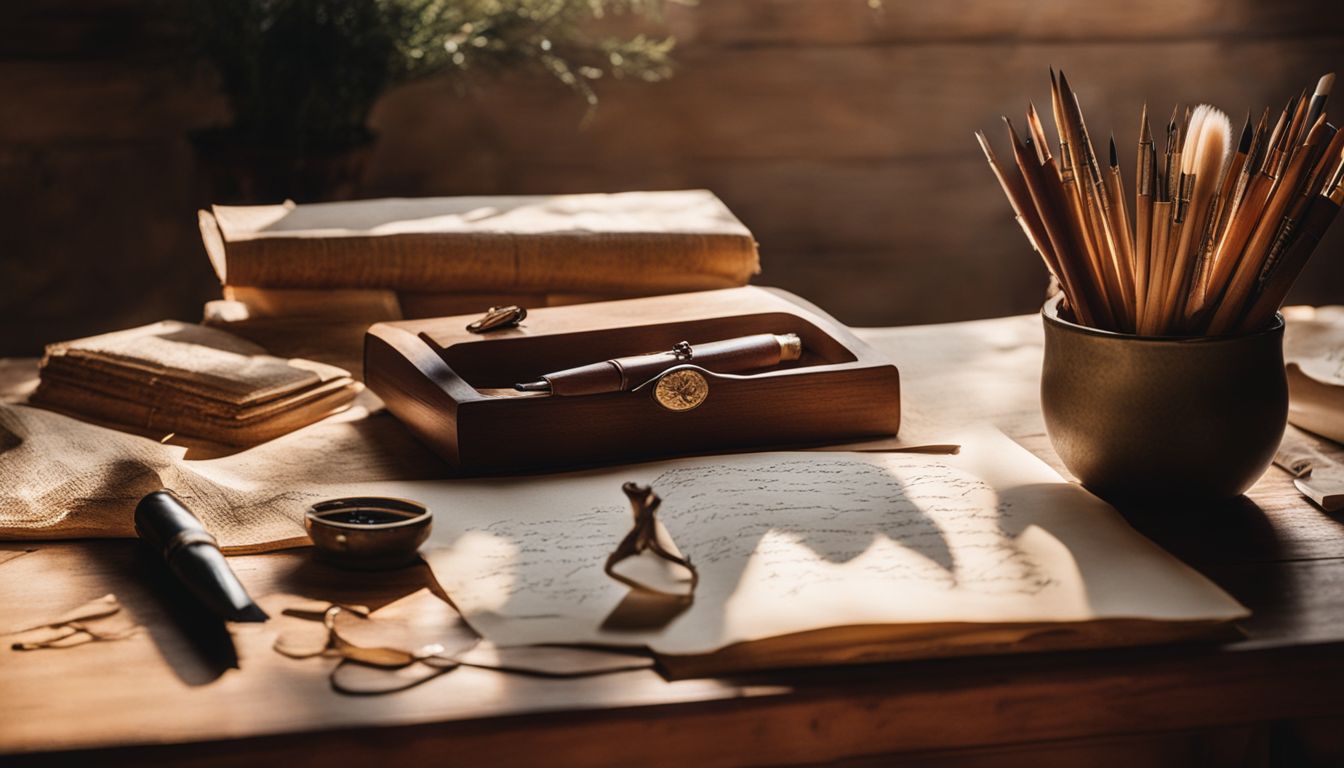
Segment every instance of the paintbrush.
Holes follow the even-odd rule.
[[[1307,124],[1314,124],[1315,120],[1323,113],[1335,79],[1335,73],[1328,73],[1319,79],[1309,105],[1306,120]]]
[[[1237,200],[1226,230],[1223,234],[1214,252],[1206,294],[1206,300],[1198,312],[1202,314],[1212,314],[1215,302],[1220,302],[1241,266],[1246,245],[1260,219],[1265,204],[1277,180],[1274,175],[1288,117],[1288,108],[1286,106],[1264,146],[1257,162],[1255,155],[1248,159],[1247,170],[1250,176]]]
[[[1242,171],[1250,153],[1254,134],[1251,121],[1251,114],[1248,110],[1239,139],[1237,148],[1223,174],[1223,180],[1210,206],[1208,221],[1198,247],[1190,293],[1187,298],[1184,321],[1187,328],[1196,325],[1195,318],[1205,305],[1213,251],[1226,223],[1231,199],[1242,176]]]
[[[1181,191],[1175,221],[1179,228],[1179,237],[1172,264],[1172,277],[1164,302],[1163,325],[1169,330],[1183,321],[1185,314],[1185,301],[1193,275],[1192,243],[1200,243],[1208,218],[1208,208],[1221,183],[1231,137],[1231,127],[1226,114],[1208,105],[1200,105],[1193,113],[1187,142],[1182,157]]]

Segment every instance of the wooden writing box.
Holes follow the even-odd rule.
[[[897,434],[900,421],[899,376],[895,366],[818,308],[784,291],[752,287],[531,310],[521,327],[478,335],[464,329],[478,315],[381,323],[370,327],[365,339],[365,380],[391,412],[454,467],[469,473],[501,473],[629,461],[683,454],[844,441]],[[653,381],[632,391],[581,396],[523,395],[509,391],[515,382],[534,380],[544,373],[613,358],[668,350],[683,339],[694,344],[760,333],[795,333],[803,340],[802,358],[763,372],[743,375],[718,374],[702,370],[709,390],[700,406],[684,411],[668,410],[652,396]]]

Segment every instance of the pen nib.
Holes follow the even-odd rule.
[[[550,392],[551,388],[549,382],[542,380],[532,382],[518,383],[514,385],[514,390],[522,392]]]
[[[240,622],[266,622],[269,618],[268,614],[254,603],[249,602],[247,605],[236,610],[229,620]]]

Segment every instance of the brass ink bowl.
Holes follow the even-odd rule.
[[[1144,337],[1087,328],[1060,317],[1058,296],[1043,307],[1045,342],[1041,392],[1042,409],[1049,438],[1065,466],[1089,489],[1110,501],[1129,500],[1161,503],[1220,500],[1238,496],[1252,486],[1270,465],[1286,426],[1288,395],[1282,346],[1285,321],[1277,314],[1266,329],[1245,334],[1214,337]]]
[[[431,530],[432,513],[420,503],[402,499],[374,497],[351,497],[328,500],[314,504],[305,515],[305,527],[321,558],[342,567],[364,570],[378,570],[402,567],[412,563],[418,558],[418,548],[427,538]]]

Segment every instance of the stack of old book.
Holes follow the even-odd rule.
[[[40,383],[30,402],[71,415],[157,437],[176,434],[234,446],[254,444],[277,437],[348,407],[362,387],[345,370],[315,361],[274,357],[253,343],[217,329],[171,320],[145,326],[48,346],[40,370]]]
[[[317,356],[341,363],[356,367],[364,329],[373,322],[482,312],[495,305],[517,305],[527,308],[741,286],[760,270],[756,244],[750,232],[714,194],[703,190],[545,196],[453,197],[256,206],[215,206],[199,215],[204,245],[223,287],[223,300],[206,305],[206,323],[224,327],[286,354]]]

